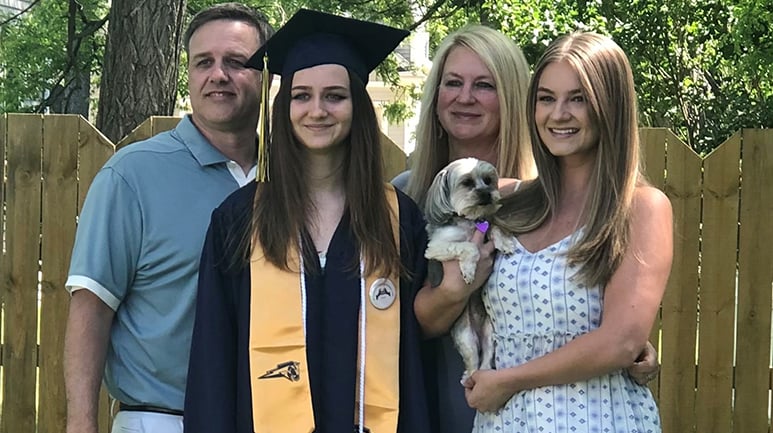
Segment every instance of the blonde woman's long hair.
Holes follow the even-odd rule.
[[[416,148],[412,156],[411,173],[406,192],[423,208],[427,191],[435,175],[450,162],[448,136],[440,124],[436,113],[438,90],[449,53],[456,47],[465,47],[476,53],[491,73],[495,82],[500,110],[500,123],[497,141],[498,153],[498,172],[501,177],[512,177],[522,179],[530,179],[536,176],[525,113],[527,92],[530,73],[528,64],[521,50],[512,39],[493,29],[480,25],[469,25],[451,34],[444,39],[438,48],[434,58],[432,67],[425,82],[416,137]]]
[[[577,74],[590,111],[590,120],[599,132],[594,172],[591,176],[589,196],[582,213],[584,229],[581,239],[568,251],[569,262],[583,265],[579,275],[587,285],[604,285],[619,265],[628,246],[631,208],[635,189],[638,184],[646,184],[640,169],[636,97],[630,64],[623,50],[608,37],[588,32],[571,34],[560,37],[551,44],[537,63],[528,93],[528,120],[534,156],[539,173],[539,178],[505,199],[500,214],[512,232],[523,233],[536,229],[555,213],[561,182],[557,158],[550,153],[540,138],[535,121],[535,109],[540,78],[546,66],[559,62],[566,62]]]

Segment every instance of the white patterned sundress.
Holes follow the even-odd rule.
[[[567,265],[565,254],[576,237],[571,235],[556,243],[535,253],[528,252],[516,239],[516,251],[510,255],[499,254],[495,262],[494,270],[483,290],[483,301],[494,325],[496,350],[495,366],[500,369],[521,364],[555,350],[574,338],[600,326],[602,311],[602,295],[600,287],[587,287],[573,278],[578,268]],[[473,433],[501,433],[656,433],[661,431],[658,409],[648,388],[637,384],[622,370],[607,375],[567,385],[541,387],[516,393],[497,413],[477,413]]]

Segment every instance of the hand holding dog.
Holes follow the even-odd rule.
[[[442,261],[443,277],[439,285],[434,287],[427,281],[417,295],[414,304],[414,308],[418,319],[426,336],[432,337],[441,335],[447,332],[464,309],[470,295],[477,289],[483,285],[493,269],[494,255],[494,247],[493,242],[486,240],[484,233],[476,232],[471,240],[479,249],[480,255],[476,267],[475,277],[471,283],[465,283],[457,260]]]
[[[650,381],[656,378],[660,369],[657,357],[657,352],[653,345],[648,341],[644,349],[632,366],[628,367],[627,370],[628,374],[633,378],[635,382],[641,385],[645,385]]]
[[[501,377],[507,370],[477,370],[469,377],[465,383],[465,396],[469,406],[481,412],[494,412],[502,408],[511,397],[513,396],[514,392],[502,384],[506,383],[506,379]]]
[[[448,294],[465,302],[470,295],[472,293],[483,285],[488,278],[493,268],[495,253],[495,248],[494,243],[486,238],[484,233],[477,231],[473,234],[472,241],[478,248],[480,256],[476,266],[475,277],[469,284],[465,282],[461,270],[459,260],[448,260],[442,262],[443,270],[443,278],[440,285],[444,287]]]

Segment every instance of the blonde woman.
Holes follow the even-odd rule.
[[[412,158],[411,171],[400,174],[392,182],[399,188],[403,188],[422,208],[426,192],[436,173],[451,161],[463,157],[476,157],[494,164],[503,178],[532,179],[536,174],[530,146],[525,114],[525,100],[529,77],[529,66],[520,48],[507,36],[493,29],[480,25],[471,25],[461,29],[445,38],[438,48],[425,84],[417,133],[417,145]]]

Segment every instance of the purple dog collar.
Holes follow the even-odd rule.
[[[489,228],[489,222],[485,220],[480,220],[482,221],[478,221],[475,223],[477,230],[484,234],[486,234]]]

